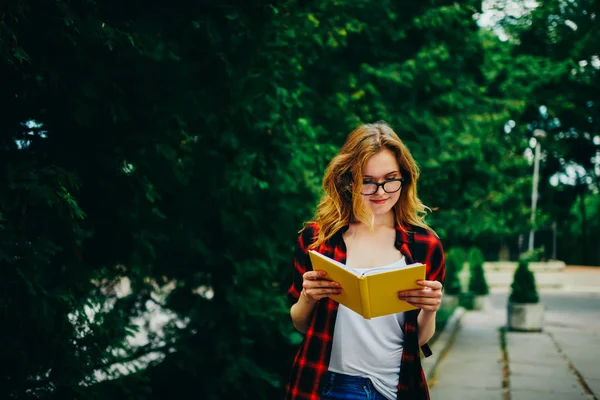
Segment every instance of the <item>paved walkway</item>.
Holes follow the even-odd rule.
[[[506,291],[492,293],[485,311],[469,311],[464,314],[457,332],[429,380],[432,400],[466,400],[475,399],[530,400],[538,399],[551,400],[600,399],[600,292],[548,291],[541,292],[541,297],[546,309],[544,331],[539,333],[506,332],[503,328],[506,324]]]

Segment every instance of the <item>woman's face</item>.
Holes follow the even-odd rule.
[[[387,149],[385,149],[370,158],[365,164],[363,172],[361,191],[364,204],[372,211],[374,215],[383,215],[389,212],[398,201],[400,197],[402,183],[394,180],[402,177],[399,166],[395,157],[394,153]],[[385,183],[385,191],[382,185],[376,187],[373,183]],[[376,190],[373,194],[369,194]]]

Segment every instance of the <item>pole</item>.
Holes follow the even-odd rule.
[[[541,141],[537,140],[535,149],[534,166],[533,180],[532,193],[531,216],[531,228],[529,236],[529,243],[528,250],[531,252],[534,248],[534,239],[535,231],[534,233],[535,218],[538,196],[539,169],[540,155],[541,151],[540,146],[540,142]]]
[[[556,243],[557,235],[557,224],[555,220],[552,225],[553,231],[553,245],[552,256],[552,260],[556,260],[557,258],[556,246],[557,242]]]

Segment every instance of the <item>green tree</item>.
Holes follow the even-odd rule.
[[[476,247],[472,247],[469,251],[468,256],[470,274],[469,278],[468,290],[476,295],[487,295],[489,292],[489,288],[485,276],[483,265],[485,261],[483,254],[480,249]]]
[[[540,1],[532,11],[518,17],[506,14],[499,24],[508,35],[513,62],[500,68],[503,72],[498,75],[498,84],[509,91],[518,90],[525,105],[520,112],[515,113],[512,117],[517,123],[512,135],[515,144],[525,150],[536,128],[546,133],[546,139],[542,141],[542,153],[539,213],[537,231],[550,232],[552,222],[558,222],[558,257],[568,262],[600,262],[598,258],[592,259],[590,221],[586,214],[584,205],[588,196],[598,196],[599,181],[596,158],[600,149],[600,101],[598,87],[600,61],[598,57],[597,45],[600,35],[597,26],[598,3],[593,1],[566,2],[558,0]],[[579,203],[579,212],[582,223],[579,231],[575,233],[580,244],[576,254],[569,243],[569,237],[572,233],[568,216],[575,202]],[[497,6],[502,12],[510,1],[497,1]],[[552,246],[549,233],[547,241],[543,242],[548,252]]]
[[[486,46],[500,46],[481,33],[472,17],[480,8],[479,2],[312,1],[266,2],[251,1],[148,3],[61,1],[39,4],[24,0],[11,0],[3,13],[0,35],[3,116],[0,140],[0,259],[4,273],[0,298],[3,344],[8,342],[0,382],[0,398],[165,398],[203,390],[204,399],[279,399],[300,334],[293,332],[283,294],[290,282],[292,248],[303,220],[308,219],[320,193],[320,178],[327,161],[355,124],[386,119],[409,145],[423,169],[421,197],[435,210],[430,219],[445,242],[479,239],[485,234],[508,235],[518,228],[522,201],[522,158],[511,153],[511,143],[498,134],[512,111],[511,99],[492,90],[497,77],[487,71],[493,62]],[[153,324],[136,320],[154,309],[174,317],[140,344],[130,341],[135,332]],[[127,362],[128,376],[114,368]],[[129,281],[130,292],[115,289]]]
[[[593,237],[600,237],[600,196],[591,192],[590,195],[580,199],[573,204],[569,214],[569,230],[564,233],[571,233],[562,237],[560,241],[564,243],[564,247],[568,246],[574,254],[570,259],[571,263],[578,265],[583,265],[587,262],[593,262],[593,265],[599,265],[600,261],[600,248],[593,246],[589,248],[590,253],[587,258],[583,257],[584,250],[588,244],[581,242],[580,237],[582,231],[586,230]],[[581,202],[584,198],[585,201],[583,205],[583,211]]]
[[[383,1],[369,3],[369,12],[363,12],[364,2],[348,2],[346,7],[331,6],[308,14],[313,24],[309,37],[325,26],[331,33],[310,46],[320,51],[311,57],[315,62],[303,67],[307,77],[305,100],[319,99],[311,120],[329,133],[333,143],[339,143],[349,130],[361,121],[387,120],[408,144],[422,168],[420,194],[424,201],[435,210],[430,219],[440,235],[452,243],[477,239],[483,236],[508,236],[521,226],[525,209],[521,206],[529,179],[523,179],[525,163],[523,157],[511,153],[511,144],[504,140],[503,125],[509,118],[514,107],[514,99],[487,92],[494,79],[483,72],[495,68],[472,16],[481,6],[476,1],[460,3],[436,2],[429,6]],[[303,105],[305,111],[312,104],[305,101]]]
[[[534,275],[528,267],[529,263],[527,259],[523,258],[519,260],[518,266],[514,274],[513,281],[511,285],[511,292],[508,300],[515,303],[537,303],[539,300]]]
[[[463,268],[466,258],[465,252],[462,248],[456,247],[452,247],[447,252],[445,260],[446,273],[444,283],[444,292],[449,295],[458,295],[462,292],[459,276]]]

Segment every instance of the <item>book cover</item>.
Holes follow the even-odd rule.
[[[326,279],[338,282],[342,288],[342,294],[329,297],[359,314],[367,319],[417,309],[407,302],[399,299],[397,293],[403,290],[419,289],[423,288],[415,283],[419,280],[424,280],[426,275],[426,267],[422,262],[409,265],[381,267],[372,268],[366,271],[361,272],[310,249],[309,254],[314,270],[327,272]]]

